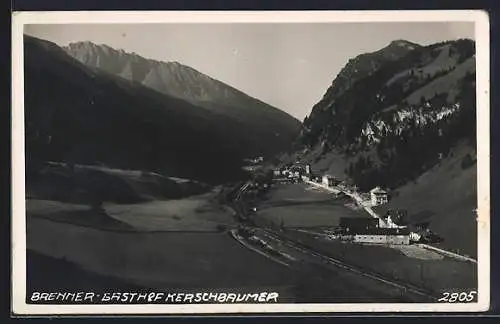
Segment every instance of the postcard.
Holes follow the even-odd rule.
[[[12,18],[12,311],[14,315],[261,314],[383,312],[486,312],[490,302],[489,77],[489,18],[484,11],[220,11],[14,12]]]

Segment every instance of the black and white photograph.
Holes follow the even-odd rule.
[[[19,314],[159,314],[448,311],[487,311],[489,304],[489,28],[487,15],[479,11],[322,12],[18,12],[13,14],[12,129],[13,144],[12,277],[13,312]]]

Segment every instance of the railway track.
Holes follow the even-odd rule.
[[[297,250],[303,253],[311,255],[320,259],[320,260],[336,267],[344,269],[362,276],[391,286],[400,290],[414,294],[427,299],[430,301],[436,301],[439,297],[431,292],[425,290],[413,285],[407,283],[399,282],[368,270],[359,268],[328,256],[322,253],[316,251],[308,247],[303,244],[277,234],[275,232],[262,228],[258,229],[262,231],[270,238],[276,240],[289,247]]]

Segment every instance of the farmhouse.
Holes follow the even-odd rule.
[[[394,244],[409,244],[412,239],[410,231],[408,228],[384,228],[379,226],[379,220],[376,218],[350,218],[344,217],[340,219],[340,232],[349,237],[353,242],[360,243]]]
[[[372,205],[375,206],[381,205],[387,203],[389,199],[388,198],[388,192],[379,187],[376,187],[370,191],[370,196]]]
[[[370,228],[363,231],[356,232],[354,235],[354,242],[359,243],[365,243],[388,244],[393,244],[406,245],[410,244],[410,232],[408,229],[392,228]]]

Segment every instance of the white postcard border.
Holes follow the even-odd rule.
[[[358,312],[476,312],[488,310],[490,299],[490,124],[489,116],[490,110],[489,100],[490,88],[489,18],[486,12],[475,10],[443,10],[423,11],[234,11],[229,12],[219,11],[169,11],[149,11],[53,12],[14,12],[12,18],[12,233],[12,312],[17,315],[100,314],[175,314],[256,313],[294,313],[309,312],[313,313]],[[26,303],[26,233],[25,204],[24,81],[23,56],[23,25],[28,24],[44,24],[149,23],[333,23],[362,22],[368,23],[379,22],[451,22],[453,21],[474,22],[476,41],[477,120],[478,194],[478,302],[467,304],[448,303],[416,304],[394,304],[384,303],[362,304],[248,304],[130,305],[35,305]]]

